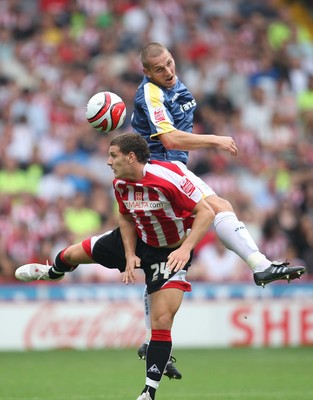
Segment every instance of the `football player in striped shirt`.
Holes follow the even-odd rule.
[[[119,208],[119,228],[101,235],[92,237],[63,249],[56,257],[52,266],[41,264],[27,264],[18,268],[15,273],[17,279],[27,282],[38,280],[61,280],[66,272],[70,272],[77,268],[79,264],[98,263],[108,268],[118,268],[123,274],[123,280],[126,284],[136,282],[135,268],[143,269],[150,301],[151,337],[146,356],[146,382],[137,400],[154,400],[156,391],[171,355],[172,344],[171,331],[175,315],[179,308],[183,299],[184,292],[191,291],[191,285],[186,279],[186,274],[191,262],[193,250],[206,233],[214,218],[215,213],[204,199],[202,190],[194,183],[196,177],[183,166],[176,163],[160,161],[149,161],[150,155],[146,140],[136,133],[117,135],[110,144],[108,164],[111,168],[115,177],[113,184],[115,195]]]

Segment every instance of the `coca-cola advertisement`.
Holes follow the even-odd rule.
[[[7,312],[10,307],[12,312],[6,318],[10,325],[1,324],[0,339],[0,348],[6,347],[32,349],[73,348],[80,349],[113,347],[134,347],[140,345],[145,333],[143,311],[143,305],[139,302],[120,302],[40,302],[17,305],[7,305]],[[0,306],[1,321],[5,321],[2,315]],[[7,346],[3,345],[7,342]]]

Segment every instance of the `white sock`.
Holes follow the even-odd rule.
[[[263,271],[273,263],[268,260],[264,254],[260,253],[257,245],[246,228],[243,222],[239,221],[234,212],[220,212],[215,217],[213,224],[216,233],[218,237],[224,245],[227,248],[233,251],[247,263],[254,272],[258,272]]]
[[[146,332],[145,343],[148,344],[149,344],[151,336],[151,328],[150,309],[150,296],[147,291],[147,286],[145,286],[144,293],[143,292],[144,310],[145,322]]]

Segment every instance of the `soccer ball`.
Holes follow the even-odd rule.
[[[121,98],[117,94],[107,91],[103,91],[105,92],[100,92],[92,96],[89,100],[86,107],[86,117],[90,125],[98,131],[103,132],[110,132],[120,127],[123,123],[125,119],[126,115],[126,108],[125,104]]]

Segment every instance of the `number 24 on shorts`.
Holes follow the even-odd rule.
[[[160,263],[156,263],[151,265],[150,267],[153,272],[152,281],[155,281],[159,279],[160,277],[160,275],[162,275],[161,279],[168,279],[171,273],[171,272],[166,265],[166,262],[162,262]]]

